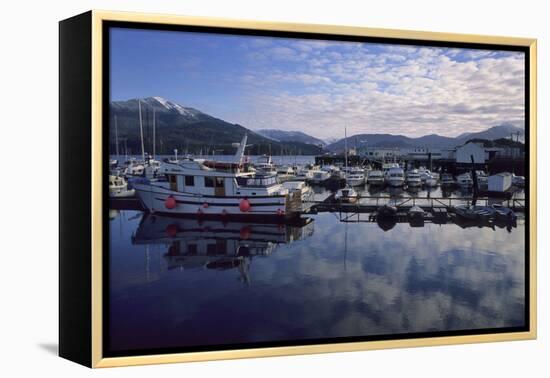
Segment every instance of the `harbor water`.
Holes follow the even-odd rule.
[[[110,229],[108,317],[109,331],[108,347],[113,353],[179,347],[207,348],[250,343],[308,341],[362,336],[366,337],[395,336],[419,333],[521,327],[525,325],[525,220],[520,216],[515,227],[426,223],[421,227],[412,227],[407,223],[397,223],[387,227],[371,222],[340,218],[338,214],[328,212],[305,216],[299,225],[279,225],[205,221],[146,215],[140,211],[110,210]]]

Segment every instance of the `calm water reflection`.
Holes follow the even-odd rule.
[[[524,325],[524,222],[520,220],[516,229],[463,227],[454,224],[440,225],[427,223],[419,229],[400,222],[385,232],[375,223],[342,223],[331,213],[315,215],[309,221],[297,226],[210,222],[143,216],[139,211],[111,212],[110,297],[110,345],[112,350],[123,350],[303,339],[520,326]]]

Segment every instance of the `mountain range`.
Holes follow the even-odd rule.
[[[153,122],[156,129],[156,154],[172,154],[175,148],[181,153],[202,154],[232,154],[235,150],[233,143],[240,142],[244,134],[248,134],[248,142],[251,146],[247,150],[248,154],[299,155],[315,155],[327,151],[337,153],[344,152],[345,139],[325,141],[300,131],[286,131],[275,129],[250,130],[241,125],[230,123],[193,108],[184,106],[160,97],[149,97],[138,100],[114,101],[110,103],[110,143],[111,151],[115,152],[115,128],[119,139],[119,151],[137,154],[141,151],[141,141],[139,121],[139,109],[141,104],[141,116],[143,128],[145,152],[153,152]],[[524,130],[509,124],[502,124],[477,133],[464,133],[454,138],[432,134],[414,138],[401,135],[383,134],[357,134],[347,138],[348,148],[359,147],[392,147],[411,148],[416,147],[439,148],[452,148],[463,144],[472,139],[484,139],[493,140],[501,138],[509,138],[511,134],[519,133],[521,142],[525,139]]]
[[[248,142],[251,146],[246,151],[251,154],[295,155],[296,154],[313,155],[321,152],[321,148],[313,144],[305,143],[298,140],[288,141],[279,141],[262,135],[237,124],[230,123],[190,107],[186,107],[160,97],[150,97],[141,99],[133,99],[125,101],[114,101],[110,103],[110,148],[113,153],[116,149],[116,140],[115,133],[118,132],[119,152],[123,154],[126,148],[129,154],[139,154],[141,150],[141,136],[139,110],[141,106],[141,116],[143,128],[145,151],[151,153],[153,149],[153,122],[155,126],[156,154],[172,154],[175,148],[181,153],[202,154],[231,154],[235,152],[234,143],[239,143],[246,132],[248,136]]]
[[[256,131],[257,133],[265,137],[275,141],[282,142],[292,142],[292,141],[315,145],[320,146],[326,146],[327,142],[315,137],[309,135],[303,132],[299,131],[286,131],[274,129],[261,129]]]
[[[383,134],[359,134],[347,138],[348,148],[359,147],[396,147],[405,148],[422,147],[443,149],[448,148],[453,148],[465,144],[468,140],[477,139],[482,139],[493,140],[503,138],[509,138],[513,134],[519,133],[519,137],[520,141],[524,141],[525,137],[524,130],[509,124],[504,124],[492,127],[480,132],[470,133],[464,133],[456,137],[447,137],[434,134],[426,135],[421,137],[413,138],[401,135]],[[326,149],[332,152],[344,152],[345,144],[344,138],[338,141],[327,145]]]

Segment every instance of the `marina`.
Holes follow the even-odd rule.
[[[273,67],[228,83],[233,72],[252,69],[242,49],[236,50],[215,78],[198,73],[180,85],[144,86],[139,92],[121,90],[111,99],[109,113],[109,192],[108,315],[109,339],[105,348],[114,353],[153,351],[232,349],[253,345],[298,345],[357,340],[372,340],[499,332],[525,328],[527,243],[529,231],[530,185],[526,158],[529,148],[521,111],[524,101],[518,97],[512,102],[461,92],[462,84],[443,94],[447,73],[423,69],[413,85],[437,85],[409,94],[408,77],[440,51],[434,62],[470,63],[466,70],[456,70],[456,75],[486,70],[494,64],[476,67],[478,61],[435,47],[413,53],[416,62],[405,75],[388,81],[393,72],[374,83],[364,78],[378,75],[376,68],[347,72],[318,65],[315,75],[301,75],[311,67],[294,60],[283,63],[266,51],[256,63]],[[351,56],[364,47],[374,57],[387,47],[356,44],[340,49],[331,44],[320,46],[303,39],[298,46],[293,39],[285,42],[291,49],[270,40],[274,51],[315,52],[330,64],[339,56],[347,56],[348,62],[369,62],[368,58]],[[202,58],[204,63],[238,45],[228,40]],[[197,42],[190,55],[211,45]],[[183,68],[162,83],[176,82]],[[403,51],[379,57],[386,63]],[[150,97],[135,97],[137,93],[150,93]],[[403,63],[391,63],[398,72]],[[503,116],[489,113],[502,109]],[[173,101],[158,95],[173,96]]]

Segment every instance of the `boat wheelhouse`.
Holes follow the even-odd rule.
[[[119,176],[109,175],[109,196],[112,198],[117,198],[134,197],[135,193],[134,189],[128,189],[128,184],[124,178]]]
[[[276,174],[277,170],[274,164],[273,164],[271,156],[267,155],[263,155],[263,156],[258,157],[256,162],[254,163],[254,167],[259,173],[268,174]]]

